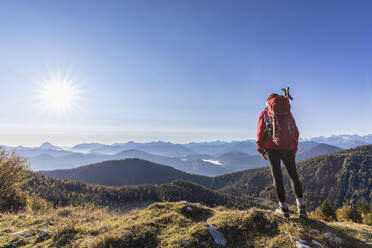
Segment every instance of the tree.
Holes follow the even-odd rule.
[[[27,175],[29,171],[29,168],[26,160],[14,152],[10,154],[3,148],[0,148],[0,212],[7,211],[18,211],[25,208],[27,204],[27,194],[21,190],[22,185],[26,182]]]
[[[335,211],[333,207],[328,201],[329,200],[325,200],[320,207],[318,207],[316,211],[320,217],[321,218],[325,220],[334,220],[336,219],[336,215]]]
[[[357,210],[358,210],[360,214],[368,214],[370,212],[370,208],[368,202],[364,199],[366,198],[363,198],[359,200],[357,204]]]
[[[362,221],[360,213],[356,207],[352,205],[344,205],[344,206],[340,208],[336,211],[337,215],[337,219],[340,221],[351,221],[356,222],[358,223]]]

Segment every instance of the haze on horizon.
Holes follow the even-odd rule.
[[[290,86],[294,97],[293,110],[302,138],[349,134],[367,135],[372,133],[372,64],[371,57],[372,32],[370,11],[372,3],[365,1],[309,2],[287,1],[212,1],[141,1],[33,1],[3,1],[0,13],[0,39],[0,89],[1,95],[0,134],[1,144],[35,146],[47,141],[57,145],[68,145],[91,142],[110,143],[131,141],[146,142],[159,140],[180,143],[221,140],[225,141],[255,139],[258,113],[264,108],[266,96],[272,92],[280,93],[281,87]]]

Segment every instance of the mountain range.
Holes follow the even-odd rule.
[[[214,176],[249,169],[261,167],[267,165],[267,161],[265,161],[259,156],[237,151],[231,151],[215,157],[209,155],[197,154],[189,155],[182,157],[169,157],[156,155],[133,149],[129,150],[125,150],[113,155],[97,153],[80,153],[68,151],[47,149],[47,150],[28,149],[18,151],[23,156],[28,157],[33,169],[44,170],[49,170],[53,168],[60,169],[67,169],[98,162],[130,158],[138,158],[165,165],[171,166],[176,169],[189,173],[210,176]],[[323,144],[319,144],[306,150],[300,150],[298,153],[298,161],[314,156],[323,154],[332,153],[342,149]],[[38,154],[32,157],[32,154]]]
[[[334,135],[327,137],[322,136],[318,137],[314,137],[309,139],[301,139],[301,141],[306,141],[304,140],[320,143],[324,143],[339,147],[345,149],[349,149],[357,146],[364,145],[372,144],[372,134],[364,135],[366,136],[354,135],[349,135],[346,134],[342,135]]]
[[[47,170],[76,168],[76,167],[109,160],[113,160],[129,158],[138,158],[150,161],[156,163],[171,166],[174,168],[188,173],[209,176],[213,176],[266,166],[268,163],[258,156],[254,139],[253,140],[239,141],[226,142],[222,141],[181,144],[175,144],[168,142],[157,142],[141,143],[131,142],[108,145],[97,143],[87,143],[81,144],[71,147],[59,147],[47,142],[38,147],[5,147],[9,151],[15,150],[21,155],[27,158],[33,170]],[[370,142],[372,135],[363,136],[349,135],[341,135],[343,136],[319,137],[309,140],[301,140],[299,144],[299,150],[297,154],[297,161],[304,160],[318,155],[334,153],[343,149],[342,147],[347,147],[357,144],[362,144]],[[343,145],[341,147],[330,145],[326,142]],[[314,140],[323,141],[326,143],[319,143]]]
[[[136,159],[126,159],[128,160],[109,161],[68,170],[44,171],[40,173],[48,176],[97,184],[110,185],[122,185],[170,183],[175,179],[184,179],[204,186],[221,193],[238,197],[246,196],[257,199],[267,199],[274,202],[276,197],[272,181],[271,173],[268,167],[247,170],[215,177],[208,177],[188,174],[174,169],[170,167],[156,164],[147,161]],[[363,197],[370,202],[372,198],[372,185],[371,181],[372,175],[372,145],[368,145],[327,155],[321,155],[298,163],[298,171],[303,185],[305,197],[309,208],[313,209],[327,199],[339,206],[346,202],[355,201]],[[291,192],[288,177],[285,171],[284,182],[289,201],[293,202],[294,198]]]

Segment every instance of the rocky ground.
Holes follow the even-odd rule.
[[[211,208],[198,204],[182,202],[171,202],[155,203],[144,209],[122,213],[106,211],[106,209],[73,207],[55,209],[42,213],[34,213],[26,212],[15,214],[2,214],[0,218],[0,247],[129,247],[144,247],[148,248],[159,247],[211,248],[216,247],[303,247],[372,247],[372,227],[365,225],[348,222],[325,222],[314,219],[304,221],[299,219],[294,215],[289,221],[276,216],[272,211],[254,208],[242,211],[227,209],[221,207]]]

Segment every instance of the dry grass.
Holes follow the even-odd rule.
[[[166,202],[153,204],[142,210],[133,210],[129,212],[111,212],[105,209],[90,207],[72,207],[55,209],[40,213],[26,212],[15,214],[3,214],[0,218],[0,248],[13,243],[17,247],[136,247],[173,247],[218,247],[208,231],[208,226],[212,224],[223,233],[227,240],[227,247],[295,247],[290,235],[304,239],[311,243],[312,238],[318,241],[326,247],[339,247],[325,239],[324,233],[330,231],[341,237],[344,241],[343,247],[363,247],[362,242],[371,241],[372,237],[372,227],[353,223],[341,223],[337,222],[327,223],[315,220],[303,221],[296,219],[286,221],[276,216],[270,210],[250,209],[246,212],[227,209],[221,207],[211,208],[183,201],[174,203]],[[49,230],[49,234],[43,241],[36,243],[37,237],[45,230]],[[312,233],[314,228],[320,230],[320,234]],[[24,234],[32,236],[25,238]]]

